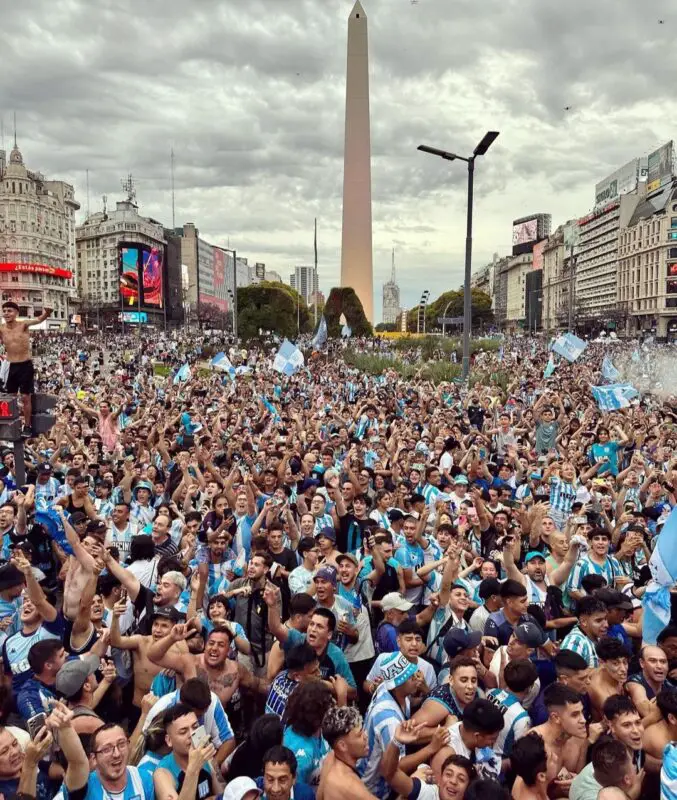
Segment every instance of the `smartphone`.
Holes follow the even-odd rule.
[[[485,459],[487,455],[487,452],[485,448],[479,448],[478,454],[480,459]]]
[[[191,738],[192,744],[194,749],[198,749],[206,745],[210,740],[210,738],[204,726],[205,725],[201,725],[191,733]]]
[[[34,740],[42,728],[45,727],[47,714],[43,713],[39,713],[27,719],[27,726],[31,739]]]

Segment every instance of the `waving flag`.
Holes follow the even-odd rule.
[[[556,339],[552,346],[552,351],[568,360],[570,362],[576,361],[587,347],[587,343],[571,333],[566,333]]]
[[[612,384],[605,386],[592,386],[591,389],[593,396],[601,411],[612,411],[624,408],[629,407],[631,400],[639,396],[639,392],[630,384]]]
[[[273,366],[275,370],[288,376],[292,375],[304,366],[304,358],[302,353],[298,347],[285,339],[281,345],[274,359]]]
[[[612,382],[617,381],[620,376],[620,372],[615,368],[611,360],[608,356],[605,356],[602,363],[602,376],[604,379]]]
[[[326,344],[328,336],[327,325],[324,315],[322,315],[316,334],[312,341],[312,346],[313,350],[318,350]]]
[[[179,369],[176,373],[173,380],[174,386],[182,382],[187,382],[191,376],[191,372],[189,364],[185,362]]]
[[[547,379],[547,378],[551,377],[555,370],[556,366],[553,355],[551,353],[544,371],[543,377]]]
[[[216,369],[226,372],[231,379],[235,379],[236,371],[228,357],[223,352],[219,352],[211,361],[211,366]]]
[[[656,645],[656,639],[661,630],[669,624],[671,613],[670,589],[677,580],[677,509],[673,509],[667,519],[659,536],[649,562],[652,578],[648,584],[642,602],[644,611],[642,628],[644,644]]]
[[[276,422],[280,420],[281,418],[275,407],[265,396],[261,396],[261,401],[266,410],[270,412]]]

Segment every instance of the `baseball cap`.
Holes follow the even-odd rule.
[[[75,511],[69,516],[68,522],[73,526],[82,522],[88,521],[88,516],[84,512],[80,511]]]
[[[454,484],[459,485],[468,485],[468,480],[466,476],[464,475],[457,475],[454,480]]]
[[[327,581],[331,583],[335,586],[337,585],[337,572],[335,568],[331,566],[324,566],[318,570],[314,576],[313,580],[318,580],[318,579]]]
[[[256,792],[258,798],[262,793],[252,778],[245,776],[240,776],[229,782],[221,796],[223,800],[242,800],[245,796],[251,792]]]
[[[334,528],[330,526],[326,526],[321,529],[316,535],[315,539],[316,538],[323,536],[329,539],[333,542],[336,543],[336,532]]]
[[[12,563],[8,563],[0,567],[0,592],[10,588],[21,585],[25,583],[25,577],[21,571]]]
[[[470,649],[478,646],[482,639],[482,633],[475,631],[468,631],[458,628],[451,628],[444,637],[443,644],[444,649],[450,659],[454,658],[459,653],[464,650]]]
[[[37,472],[43,474],[47,474],[53,471],[52,465],[48,462],[43,462],[37,465]]]
[[[85,656],[67,661],[59,670],[56,675],[55,688],[62,695],[67,698],[71,697],[81,690],[87,678],[98,669],[100,660],[98,656],[91,654]]]
[[[603,601],[608,608],[618,608],[630,611],[633,609],[632,601],[620,591],[608,588],[603,588],[594,592],[594,596]]]
[[[396,522],[402,520],[405,516],[401,510],[397,509],[393,509],[388,512],[388,517],[391,522]]]
[[[385,594],[381,601],[381,607],[384,612],[391,610],[408,611],[412,608],[413,604],[405,599],[402,595],[397,592],[392,592]]]
[[[381,674],[383,678],[382,684],[387,690],[391,690],[400,686],[415,675],[418,670],[418,665],[411,662],[399,651],[387,655],[381,666]]]
[[[526,554],[525,560],[525,564],[534,559],[539,558],[545,561],[545,557],[544,554],[538,551],[531,551]]]
[[[525,622],[517,625],[514,629],[514,634],[519,642],[533,648],[540,647],[547,641],[547,637],[543,630],[535,622]]]
[[[315,488],[319,486],[319,480],[307,478],[303,480],[298,491],[299,494],[303,494],[312,488]]]
[[[185,620],[185,615],[172,606],[161,607],[156,608],[151,616],[151,622],[157,618],[162,618],[167,619],[175,623],[181,622]]]
[[[86,530],[86,534],[105,534],[107,530],[106,523],[102,520],[93,520],[88,523]]]
[[[359,566],[359,562],[357,558],[354,554],[350,553],[344,553],[336,558],[336,562],[340,564],[344,560],[348,560],[352,562],[355,566]]]

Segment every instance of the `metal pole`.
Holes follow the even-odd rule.
[[[237,296],[237,254],[236,250],[232,250],[234,267],[233,272],[233,333],[235,341],[237,342],[238,334],[238,319]]]
[[[17,485],[18,486],[26,485],[24,442],[22,438],[13,442],[13,447],[15,466],[15,474]]]
[[[462,369],[462,376],[464,380],[468,380],[470,368],[470,345],[472,320],[471,303],[471,289],[472,237],[473,207],[474,169],[474,155],[468,161],[468,191],[467,214],[467,229],[465,259],[464,306],[463,364]]]

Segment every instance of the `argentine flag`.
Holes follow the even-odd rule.
[[[630,401],[638,397],[639,393],[631,384],[612,384],[605,386],[592,386],[591,389],[593,396],[601,411],[607,412],[629,407]]]
[[[606,380],[612,382],[617,381],[620,376],[620,372],[615,368],[611,360],[608,356],[605,356],[602,363],[602,377]]]
[[[312,341],[312,348],[316,351],[323,347],[326,344],[328,336],[327,325],[324,315],[322,315],[316,334]]]
[[[214,356],[211,362],[211,366],[216,369],[226,372],[231,379],[235,379],[236,371],[226,353],[221,352]]]
[[[672,742],[667,744],[663,752],[663,761],[660,776],[660,800],[677,800],[677,744]]]
[[[551,377],[555,370],[556,366],[552,353],[551,353],[544,371],[543,377],[547,379],[547,378]]]
[[[182,382],[185,382],[189,380],[191,376],[191,372],[189,364],[185,362],[179,369],[175,375],[173,380],[174,386]]]
[[[571,362],[576,361],[587,347],[587,343],[571,333],[566,333],[556,339],[552,346],[552,351]]]
[[[288,376],[292,375],[304,366],[304,358],[303,354],[297,346],[285,339],[281,345],[274,359],[273,366],[275,370]]]
[[[671,614],[670,589],[677,580],[677,506],[671,512],[658,538],[649,562],[652,578],[648,584],[642,602],[644,612],[642,628],[643,634],[643,643],[655,645],[658,634],[669,624]]]

